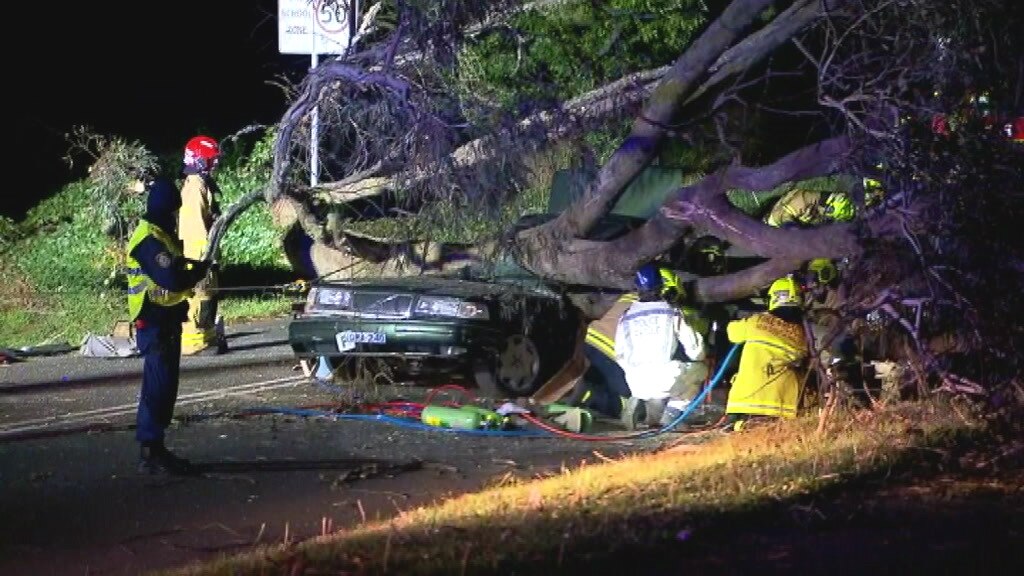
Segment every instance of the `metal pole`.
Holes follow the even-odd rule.
[[[310,187],[316,186],[318,182],[318,173],[319,157],[318,159],[319,148],[318,144],[319,140],[318,133],[319,128],[318,107],[316,99],[313,104],[311,119],[310,146]],[[311,72],[318,66],[317,42],[318,30],[317,14],[316,14],[319,3],[311,5],[312,25],[313,36],[312,40],[311,59]]]

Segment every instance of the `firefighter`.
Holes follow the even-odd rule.
[[[803,226],[816,226],[830,221],[843,222],[853,220],[855,213],[855,207],[849,195],[841,191],[826,193],[822,191],[797,188],[789,192],[778,200],[764,220],[767,225],[774,227]]]
[[[808,354],[802,319],[802,312],[798,288],[794,278],[787,276],[773,282],[768,293],[768,311],[730,322],[727,326],[727,336],[731,342],[744,344],[738,370],[733,379],[727,400],[726,411],[731,429],[738,430],[750,417],[765,417],[794,418],[797,414],[802,378],[802,365]]]
[[[682,411],[697,394],[708,373],[707,365],[703,362],[706,356],[706,347],[703,335],[687,320],[686,315],[673,304],[665,300],[666,277],[674,280],[674,273],[659,270],[654,264],[644,264],[636,272],[637,301],[631,303],[617,323],[614,344],[615,357],[624,374],[631,394],[623,410],[637,419],[641,411],[646,425],[667,424],[666,418],[671,412],[665,408]]]
[[[127,244],[128,308],[136,333],[136,344],[144,359],[142,382],[137,413],[136,438],[141,448],[140,471],[152,473],[183,473],[188,471],[188,462],[170,452],[164,444],[165,430],[170,423],[177,395],[182,333],[181,324],[185,318],[191,289],[207,274],[209,263],[185,258],[174,235],[175,213],[180,207],[180,195],[171,182],[160,179],[147,183],[147,209]]]
[[[178,223],[178,232],[186,258],[216,260],[215,255],[206,255],[209,232],[213,222],[219,215],[218,197],[219,191],[213,176],[220,157],[219,143],[209,136],[199,135],[189,140],[184,148],[183,171],[185,176],[181,191],[181,207]],[[188,316],[183,325],[182,354],[187,355],[222,353],[226,351],[226,341],[223,337],[221,323],[217,316],[217,300],[214,294],[217,286],[217,275],[215,270],[211,270],[205,279],[196,287],[194,296],[189,299]]]

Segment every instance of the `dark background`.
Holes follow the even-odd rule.
[[[276,0],[245,2],[178,0],[146,2],[111,0],[102,3],[19,2],[6,7],[7,33],[4,38],[5,84],[9,126],[14,128],[6,147],[6,189],[0,197],[0,214],[20,218],[27,209],[69,182],[84,176],[87,163],[82,159],[72,168],[62,159],[70,147],[65,136],[74,126],[87,125],[97,133],[139,140],[156,154],[179,153],[189,137],[201,132],[220,139],[251,123],[276,124],[288,104],[281,88],[269,84],[283,75],[298,81],[309,67],[309,56],[278,54]]]

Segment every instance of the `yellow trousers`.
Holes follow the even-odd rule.
[[[182,355],[188,355],[197,353],[211,346],[216,346],[218,338],[216,323],[217,315],[217,302],[213,292],[216,287],[216,278],[212,272],[195,288],[193,297],[188,299],[188,317],[182,326]]]

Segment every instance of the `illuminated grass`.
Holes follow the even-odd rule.
[[[684,446],[596,465],[586,465],[543,480],[523,481],[463,496],[401,514],[398,518],[311,540],[291,548],[273,547],[170,573],[188,575],[320,573],[401,574],[481,574],[503,573],[554,574],[641,549],[650,550],[676,543],[681,530],[817,492],[883,469],[899,466],[922,447],[937,446],[974,427],[951,410],[904,410],[875,414],[869,423],[846,420],[844,426],[816,435],[816,420],[804,419],[726,436],[698,446]]]

